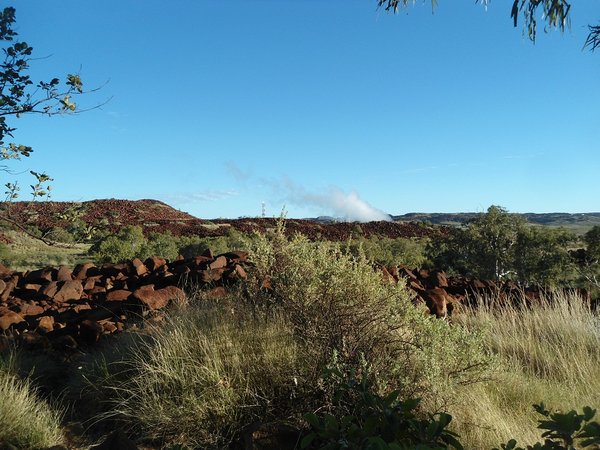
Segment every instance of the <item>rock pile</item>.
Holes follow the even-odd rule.
[[[137,259],[121,264],[106,264],[98,266],[90,262],[78,265],[73,270],[66,266],[42,269],[26,272],[16,272],[0,265],[0,350],[7,345],[9,337],[16,339],[26,346],[37,348],[75,349],[84,344],[93,344],[103,335],[122,330],[134,319],[139,318],[166,307],[170,302],[183,300],[185,296],[181,286],[187,282],[207,289],[207,296],[217,297],[225,294],[225,288],[236,280],[246,278],[247,252],[230,252],[215,256],[207,252],[201,256],[185,259],[181,257],[170,263],[161,258],[153,257],[143,262]]]
[[[536,285],[521,286],[511,280],[503,281],[481,280],[482,279],[455,276],[451,277],[441,270],[413,269],[404,267],[398,268],[390,268],[382,267],[384,278],[390,281],[397,282],[404,280],[409,288],[415,293],[414,303],[426,305],[429,312],[439,318],[450,316],[457,305],[461,304],[472,307],[476,306],[480,299],[486,297],[491,298],[500,303],[508,303],[521,306],[530,304],[544,295],[551,296],[554,291],[547,291],[543,287]],[[567,291],[576,293],[585,302],[594,307],[593,303],[588,291],[584,289],[570,289]]]

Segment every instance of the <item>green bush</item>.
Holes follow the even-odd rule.
[[[310,427],[310,431],[305,434],[301,442],[301,449],[320,449],[335,450],[339,449],[364,450],[398,450],[411,448],[428,449],[440,449],[453,448],[457,450],[463,449],[455,434],[447,429],[453,417],[445,413],[440,413],[423,418],[419,418],[416,413],[419,400],[410,399],[403,401],[398,400],[399,391],[393,391],[385,396],[377,395],[364,373],[359,381],[352,373],[345,376],[339,369],[328,369],[325,374],[326,381],[333,382],[335,391],[333,404],[334,410],[330,413],[309,413],[304,416]]]
[[[538,429],[545,430],[542,434],[542,438],[546,438],[543,443],[538,442],[533,445],[528,445],[527,450],[570,450],[590,448],[598,448],[600,445],[600,423],[592,420],[596,414],[596,410],[589,407],[584,407],[581,415],[574,410],[564,413],[559,411],[551,412],[542,403],[538,405],[534,405],[534,409],[545,418],[539,421]],[[500,445],[502,450],[526,450],[522,447],[517,447],[517,440],[511,439],[508,443]],[[578,444],[576,448],[575,443]],[[500,450],[496,448],[493,450]]]
[[[249,247],[254,266],[247,288],[247,300],[256,306],[271,308],[279,312],[292,324],[296,338],[306,345],[317,377],[329,362],[334,351],[344,365],[358,370],[360,359],[364,358],[370,365],[374,386],[383,391],[399,389],[404,397],[420,396],[428,407],[439,407],[450,399],[454,386],[481,380],[494,362],[484,350],[481,332],[472,332],[436,319],[411,304],[412,295],[404,285],[383,282],[383,276],[364,255],[353,256],[343,252],[338,244],[327,242],[311,242],[301,235],[287,239],[281,224],[273,236],[259,235]],[[272,286],[264,290],[265,279]]]
[[[132,259],[140,255],[141,250],[147,241],[140,226],[125,226],[117,235],[108,235],[97,242],[90,248],[89,252],[98,262],[119,262]]]
[[[385,266],[390,267],[401,265],[414,268],[417,267],[423,267],[429,263],[424,253],[426,244],[424,240],[420,240],[405,238],[370,237],[366,238],[351,239],[345,247],[352,255],[357,256],[362,253],[370,260]]]

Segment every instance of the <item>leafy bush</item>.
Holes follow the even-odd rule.
[[[541,437],[546,438],[543,443],[538,442],[533,445],[528,445],[527,450],[575,450],[577,447],[582,449],[592,447],[597,449],[600,444],[600,423],[591,420],[595,417],[596,410],[589,407],[584,407],[581,415],[574,410],[564,413],[557,411],[553,413],[546,409],[545,405],[542,403],[538,405],[534,405],[534,409],[545,418],[540,420],[538,428],[544,431]],[[502,450],[526,450],[522,447],[517,447],[517,441],[512,439],[507,443],[501,445]],[[575,448],[576,442],[580,444]]]
[[[415,239],[403,238],[370,237],[366,238],[352,239],[347,243],[346,248],[350,253],[356,256],[362,253],[370,260],[389,267],[401,265],[414,268],[426,266],[428,261],[424,253],[425,247],[424,241]]]
[[[398,401],[399,391],[394,391],[384,396],[379,395],[374,391],[365,374],[358,381],[353,374],[345,376],[337,369],[329,369],[325,374],[326,381],[333,381],[335,392],[333,413],[309,413],[304,416],[310,427],[310,431],[306,433],[301,442],[301,449],[397,450],[410,448],[433,449],[455,448],[459,450],[463,448],[455,434],[447,429],[452,419],[450,415],[443,413],[430,415],[425,419],[417,417],[416,410],[419,400]]]
[[[312,243],[300,235],[287,239],[282,224],[273,236],[259,235],[250,246],[252,260],[255,264],[247,288],[247,300],[255,306],[273,309],[285,317],[293,327],[295,337],[305,344],[317,377],[329,362],[334,351],[344,365],[358,370],[362,357],[369,363],[375,388],[383,391],[400,389],[404,397],[420,396],[428,407],[439,407],[451,397],[454,386],[474,382],[484,377],[493,362],[484,350],[481,335],[433,318],[411,305],[411,294],[404,285],[384,282],[381,274],[363,254],[355,256],[343,252],[338,244],[327,242]],[[271,287],[264,290],[265,280]]]
[[[116,235],[108,235],[97,242],[90,248],[89,252],[100,262],[118,262],[131,259],[137,257],[140,253],[142,248],[147,242],[142,230],[141,226],[126,226]]]
[[[169,233],[152,233],[142,246],[138,255],[139,258],[144,259],[154,256],[158,256],[170,260],[174,260],[179,254],[179,238],[175,237]]]

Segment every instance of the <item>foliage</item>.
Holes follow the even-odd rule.
[[[293,327],[296,338],[305,344],[317,376],[329,362],[333,352],[337,352],[340,362],[348,367],[358,370],[362,358],[369,362],[374,385],[381,390],[400,389],[404,396],[420,396],[428,406],[436,408],[448,401],[455,386],[484,378],[487,371],[493,363],[481,346],[482,336],[433,318],[412,305],[410,293],[404,285],[384,282],[382,275],[363,254],[355,256],[344,253],[339,245],[331,242],[311,242],[301,235],[287,238],[281,224],[272,236],[258,235],[249,249],[254,266],[246,287],[246,301],[259,308],[272,309],[285,317]],[[265,279],[271,287],[265,290]]]
[[[504,208],[492,205],[488,209],[486,213],[468,222],[464,229],[457,229],[443,245],[439,245],[439,241],[434,239],[428,247],[428,252],[436,267],[449,268],[455,268],[458,272],[477,276],[488,279],[497,279],[509,273],[512,269],[511,264],[518,235],[524,226],[524,221],[520,216],[508,213]]]
[[[590,230],[586,233],[584,238],[587,246],[586,251],[588,259],[592,262],[598,263],[600,260],[600,226],[596,225]]]
[[[537,24],[540,11],[542,20],[546,22],[545,31],[549,29],[558,29],[563,33],[565,29],[570,27],[570,11],[571,5],[565,0],[513,0],[510,17],[513,21],[514,26],[518,27],[519,15],[522,15],[524,23],[524,32],[532,42],[535,42],[537,35]],[[388,11],[398,12],[399,8],[405,8],[416,0],[377,0],[378,6],[384,8]],[[600,44],[600,26],[589,26],[589,34],[583,47],[589,47],[593,52]],[[487,8],[492,0],[476,0],[476,3],[481,3]],[[431,0],[432,10],[437,6],[438,0]]]
[[[179,240],[170,233],[152,233],[141,247],[140,252],[137,256],[142,259],[154,256],[159,256],[173,261],[179,254]]]
[[[97,242],[90,248],[89,252],[94,255],[95,259],[101,262],[118,262],[132,259],[140,255],[141,250],[147,242],[142,230],[141,226],[133,226],[129,225],[121,229],[117,235],[108,235]]]
[[[23,41],[13,42],[18,33],[14,30],[16,10],[12,7],[5,7],[0,14],[0,41],[6,43],[3,49],[4,59],[0,65],[0,161],[17,160],[23,157],[29,157],[33,149],[27,145],[5,142],[7,137],[12,138],[16,129],[7,122],[7,118],[11,117],[18,118],[26,114],[41,114],[49,116],[74,112],[78,109],[72,98],[84,93],[82,80],[78,74],[68,74],[61,83],[60,78],[53,78],[49,81],[41,81],[34,85],[27,73],[32,56],[33,48]],[[33,198],[46,196],[49,191],[47,182],[52,181],[47,174],[30,171],[37,181],[32,187]],[[16,198],[19,189],[17,183],[7,183],[7,196],[11,199]],[[0,169],[9,171],[8,166],[2,165]]]
[[[596,414],[596,410],[589,407],[584,407],[581,415],[574,410],[564,413],[559,411],[553,412],[548,411],[543,403],[538,405],[534,405],[534,409],[545,418],[539,421],[538,429],[545,430],[542,434],[542,438],[546,438],[543,443],[538,442],[533,445],[528,445],[527,450],[574,450],[577,448],[587,448],[591,447],[596,448],[600,443],[600,423],[592,420]],[[512,439],[506,444],[501,445],[502,450],[525,450],[524,448],[518,447],[516,440]],[[581,443],[575,448],[575,442]]]
[[[346,248],[352,255],[357,256],[362,252],[369,260],[388,267],[403,265],[409,267],[423,267],[428,262],[424,254],[425,246],[424,241],[406,238],[398,238],[394,239],[390,238],[373,236],[369,238],[360,238],[352,239],[347,242]]]
[[[561,281],[571,278],[571,274],[573,270],[573,262],[568,252],[568,248],[575,240],[575,236],[563,229],[557,229],[542,227],[528,227],[520,230],[515,247],[514,256],[514,269],[519,280],[523,282],[532,282],[545,285],[556,285]]]
[[[310,432],[306,433],[301,442],[301,449],[311,449],[396,450],[412,448],[427,449],[439,449],[454,448],[459,450],[463,448],[455,434],[447,429],[453,417],[445,413],[431,415],[426,419],[419,419],[416,412],[419,401],[412,399],[403,401],[397,400],[400,392],[396,390],[382,396],[375,392],[366,373],[358,381],[353,373],[345,377],[337,367],[325,371],[325,381],[333,381],[335,392],[333,405],[335,409],[334,413],[309,413],[303,416],[310,426]]]
[[[436,267],[466,275],[487,279],[513,278],[523,282],[531,282],[555,285],[572,279],[573,264],[567,249],[575,240],[575,236],[563,229],[530,226],[519,215],[508,213],[503,207],[491,206],[486,213],[466,223],[464,228],[451,229],[449,237],[440,237],[432,239],[425,251]]]

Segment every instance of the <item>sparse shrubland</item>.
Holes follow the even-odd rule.
[[[154,332],[128,355],[128,379],[108,377],[106,381],[116,380],[114,394],[119,398],[110,415],[149,438],[205,448],[219,446],[241,436],[245,428],[255,423],[288,422],[301,427],[303,413],[331,408],[330,392],[322,382],[323,370],[333,363],[347,371],[360,371],[368,366],[369,380],[378,394],[397,389],[404,395],[423,397],[423,410],[438,409],[448,402],[456,388],[487,376],[492,361],[483,348],[481,335],[430,317],[411,305],[408,292],[402,285],[384,283],[381,276],[363,254],[356,257],[343,253],[339,246],[329,243],[313,243],[300,236],[288,239],[281,228],[270,237],[259,235],[248,246],[256,265],[248,282],[228,300],[217,303],[192,298],[184,309],[173,313],[164,327]]]
[[[276,431],[286,424],[309,449],[335,443],[331,448],[367,448],[365,443],[385,442],[384,449],[400,445],[426,444],[433,448],[490,449],[515,438],[520,446],[540,441],[539,416],[531,406],[544,401],[552,410],[600,406],[600,320],[579,297],[564,292],[526,307],[501,302],[498,298],[479,299],[477,309],[457,308],[451,321],[436,319],[412,304],[410,293],[402,284],[387,283],[363,247],[327,242],[312,242],[302,236],[286,237],[281,223],[279,229],[247,239],[234,233],[221,243],[250,251],[253,266],[246,281],[229,290],[229,297],[211,301],[199,291],[169,311],[164,321],[118,335],[108,345],[88,354],[69,383],[69,398],[80,397],[90,412],[96,410],[89,424],[118,424],[139,440],[152,445],[183,445],[192,448],[220,448],[249,437],[256,429]],[[138,248],[171,249],[186,242],[167,236],[141,237]],[[45,378],[36,372],[33,381],[21,381],[11,374],[12,387],[35,398],[34,379]],[[186,237],[194,252],[206,250],[207,241]],[[353,445],[339,447],[342,438]],[[506,448],[516,448],[511,441]]]

